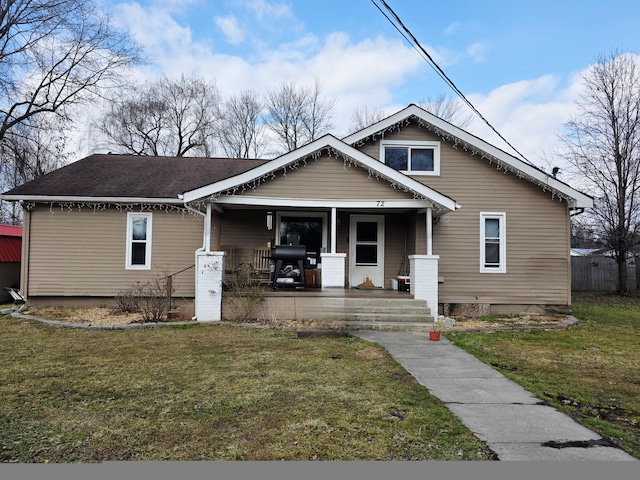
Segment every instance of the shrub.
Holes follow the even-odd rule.
[[[116,297],[116,302],[120,311],[129,313],[138,311],[141,315],[143,323],[152,322],[159,322],[166,321],[168,312],[171,305],[171,298],[174,292],[172,277],[159,274],[149,281],[144,283],[138,281],[134,282],[126,289],[120,291]]]
[[[253,267],[248,263],[244,263],[239,265],[238,269],[234,273],[226,275],[223,287],[224,295],[228,300],[227,304],[234,314],[234,319],[238,321],[246,321],[255,319],[259,307],[265,303],[266,297],[265,290],[255,281],[251,280],[251,274]]]

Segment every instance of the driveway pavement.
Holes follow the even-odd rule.
[[[440,341],[431,341],[425,332],[353,331],[352,335],[380,344],[422,385],[443,402],[480,439],[503,461],[520,460],[524,461],[545,460],[596,460],[600,461],[617,460],[637,461],[637,459],[612,445],[594,432],[582,426],[566,415],[551,407],[545,405],[535,396],[463,350],[453,345],[443,335]]]

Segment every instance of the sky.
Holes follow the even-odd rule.
[[[357,107],[379,108],[390,114],[406,106],[443,95],[456,96],[415,49],[407,43],[371,0],[144,0],[134,1],[102,0],[116,25],[128,30],[143,47],[150,61],[135,71],[137,79],[154,79],[163,74],[172,77],[195,74],[214,81],[225,96],[249,89],[262,93],[287,81],[306,86],[318,78],[327,97],[337,99],[333,133],[339,137],[353,132],[348,118]],[[579,77],[598,56],[617,50],[640,53],[638,26],[640,3],[636,0],[553,0],[523,1],[505,0],[465,1],[387,0],[388,4],[457,87],[485,117],[526,159],[546,170],[556,165],[557,134],[573,112],[580,90]],[[511,150],[477,119],[466,129],[512,154]]]

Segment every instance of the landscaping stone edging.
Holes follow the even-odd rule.
[[[275,327],[279,325],[254,325],[243,322],[239,323],[223,321],[207,322],[192,321],[135,323],[123,324],[94,325],[90,323],[68,322],[48,319],[41,317],[23,314],[14,308],[10,309],[1,310],[0,314],[6,315],[9,314],[15,318],[34,320],[47,324],[57,326],[80,329],[80,328],[98,330],[116,330],[137,329],[176,326],[182,326],[202,324],[209,324],[232,325],[250,327],[260,327],[264,328]],[[557,325],[520,325],[470,328],[465,330],[459,329],[456,331],[499,331],[530,330],[547,329],[545,330],[564,329],[569,328],[579,323],[578,319],[568,314],[565,319]],[[337,330],[332,328],[323,329],[315,328],[306,326],[305,330]],[[280,328],[295,329],[292,327],[288,327],[279,326]],[[451,330],[448,332],[454,332],[457,330]]]
[[[23,314],[12,309],[0,311],[3,314],[9,314],[15,318],[18,318],[30,320],[35,320],[46,324],[71,328],[80,328],[98,330],[118,330],[133,329],[152,328],[166,326],[177,326],[194,325],[202,322],[191,321],[173,322],[158,322],[140,323],[118,324],[94,325],[90,323],[70,322],[66,322],[58,320],[52,320],[41,317]]]

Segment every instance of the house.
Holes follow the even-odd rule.
[[[22,271],[22,291],[29,303],[103,303],[133,281],[149,279],[161,272],[174,273],[175,297],[187,302],[195,298],[195,318],[204,321],[225,318],[222,282],[232,263],[280,255],[290,260],[302,250],[302,263],[291,262],[290,270],[304,268],[292,282],[306,290],[291,288],[289,299],[291,316],[318,315],[323,309],[316,306],[301,314],[304,293],[317,291],[339,295],[357,288],[365,297],[395,284],[399,279],[410,288],[409,297],[427,302],[432,312],[451,314],[458,309],[497,314],[537,311],[571,304],[570,219],[572,212],[593,206],[591,198],[557,179],[412,104],[405,109],[343,139],[328,135],[270,161],[258,160],[147,157],[118,155],[92,155],[1,195],[4,200],[23,202],[25,255]],[[271,284],[278,291],[287,285]]]
[[[13,300],[6,288],[19,288],[22,245],[22,227],[7,225],[0,225],[0,303]]]

